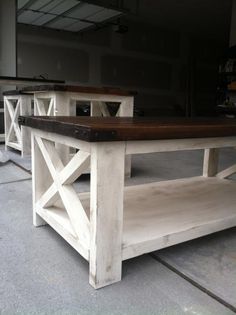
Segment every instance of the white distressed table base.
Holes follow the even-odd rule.
[[[121,273],[122,261],[146,253],[228,228],[236,226],[236,182],[225,178],[236,172],[235,165],[219,173],[216,170],[216,159],[213,154],[218,154],[216,148],[236,145],[236,137],[215,138],[183,140],[180,147],[180,140],[162,140],[150,141],[90,143],[33,129],[32,136],[34,226],[38,226],[48,223],[73,247],[89,262],[90,276],[90,284],[95,288],[99,288],[121,280]],[[129,149],[129,153],[154,152],[163,151],[163,145],[170,151],[175,151],[179,149],[205,149],[203,176],[147,184],[128,187],[124,187],[124,168],[125,154]],[[91,158],[91,192],[77,194],[73,188],[73,184],[90,162]],[[63,164],[56,148],[55,143],[67,144],[81,150],[66,165]]]
[[[27,116],[32,114],[31,103],[34,98],[30,95],[14,95],[10,96],[4,96],[4,114],[5,136],[5,148],[7,151],[10,147],[21,152],[22,157],[26,156],[31,154],[31,149],[30,134],[28,130],[23,126],[19,126],[18,119],[19,115],[25,115]]]

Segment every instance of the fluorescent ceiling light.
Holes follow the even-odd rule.
[[[89,16],[99,12],[99,11],[103,10],[103,8],[99,6],[88,4],[82,3],[81,2],[79,6],[78,6],[73,10],[66,14],[67,16],[79,19],[88,19]]]
[[[90,27],[94,25],[86,22],[78,21],[80,22],[74,22],[76,23],[69,25],[71,26],[66,27],[65,30],[74,32],[78,32],[79,31]]]
[[[38,0],[38,1],[31,3],[33,4],[29,6],[28,9],[35,10],[41,10],[44,6],[48,5],[49,1],[47,0]]]
[[[95,5],[80,1],[76,0],[18,0],[18,22],[21,23],[33,25],[42,26],[50,28],[70,31],[77,32],[88,28],[98,23],[102,23],[108,20],[117,16],[121,15],[122,12],[118,10],[107,9],[101,6]]]
[[[111,18],[115,16],[117,16],[121,14],[119,11],[117,11],[109,9],[105,9],[101,11],[100,11],[93,15],[88,18],[90,21],[97,22],[102,22]]]
[[[26,5],[29,1],[30,0],[18,0],[18,9],[20,9]]]
[[[50,4],[49,4],[43,8],[42,9],[43,11],[47,13],[51,13],[60,15],[64,13],[72,8],[77,5],[78,5],[79,2],[76,0],[69,0],[63,1],[59,0],[55,0]]]
[[[58,19],[54,20],[56,21],[49,22],[48,27],[53,28],[59,29],[63,29],[75,23],[76,22],[72,19],[68,18],[62,18]]]
[[[42,15],[32,22],[33,25],[41,26],[47,23],[55,18],[55,16],[51,14],[44,14]]]
[[[33,21],[43,15],[42,14],[42,13],[27,11],[23,11],[23,12],[18,18],[18,22],[20,23],[31,24]]]

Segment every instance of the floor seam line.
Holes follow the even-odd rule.
[[[236,313],[236,307],[229,303],[225,301],[221,298],[209,290],[204,287],[194,280],[180,271],[175,267],[165,261],[159,257],[158,257],[152,253],[150,253],[149,256],[166,267],[173,272],[188,282],[198,289],[212,298],[221,304],[235,313]]]
[[[9,161],[14,164],[14,165],[18,167],[29,174],[32,175],[32,172],[29,170],[25,168],[21,165],[14,161],[15,160],[10,159]]]
[[[16,183],[24,181],[32,180],[32,178],[25,178],[27,179],[22,179],[16,180],[0,183],[0,185],[3,185],[12,183]]]

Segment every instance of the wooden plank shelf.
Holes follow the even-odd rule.
[[[236,201],[236,182],[224,179],[199,177],[186,178],[125,187],[124,200],[124,212],[122,254],[123,260],[127,259],[198,237],[224,229],[232,227],[236,225],[236,211],[235,207]],[[39,210],[39,214],[50,224],[57,230],[59,225],[67,239],[73,240],[78,245],[78,241],[73,231],[67,212],[58,203],[58,207],[54,207],[42,210]],[[88,216],[90,212],[90,193],[80,193],[79,198]],[[80,246],[79,251],[77,245],[77,249],[83,257],[88,260],[89,254],[89,248],[84,248]]]

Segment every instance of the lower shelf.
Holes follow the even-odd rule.
[[[125,188],[124,207],[123,250],[123,260],[166,247],[192,239],[231,227],[236,226],[236,182],[224,179],[197,177],[182,179],[147,184],[128,187]],[[65,229],[71,234],[69,219],[64,210],[54,209],[50,210],[42,210],[50,217]],[[89,213],[90,193],[81,193],[80,199],[87,213]],[[58,232],[65,238],[59,231]]]
[[[214,178],[210,178],[196,177],[197,178],[181,179],[127,188],[125,196],[125,200],[123,246],[123,259],[127,259],[133,257],[189,240],[228,228],[232,227],[236,225],[236,182]]]
[[[7,146],[15,149],[21,151],[22,150],[21,145],[15,142],[12,142],[8,141],[7,144]]]

